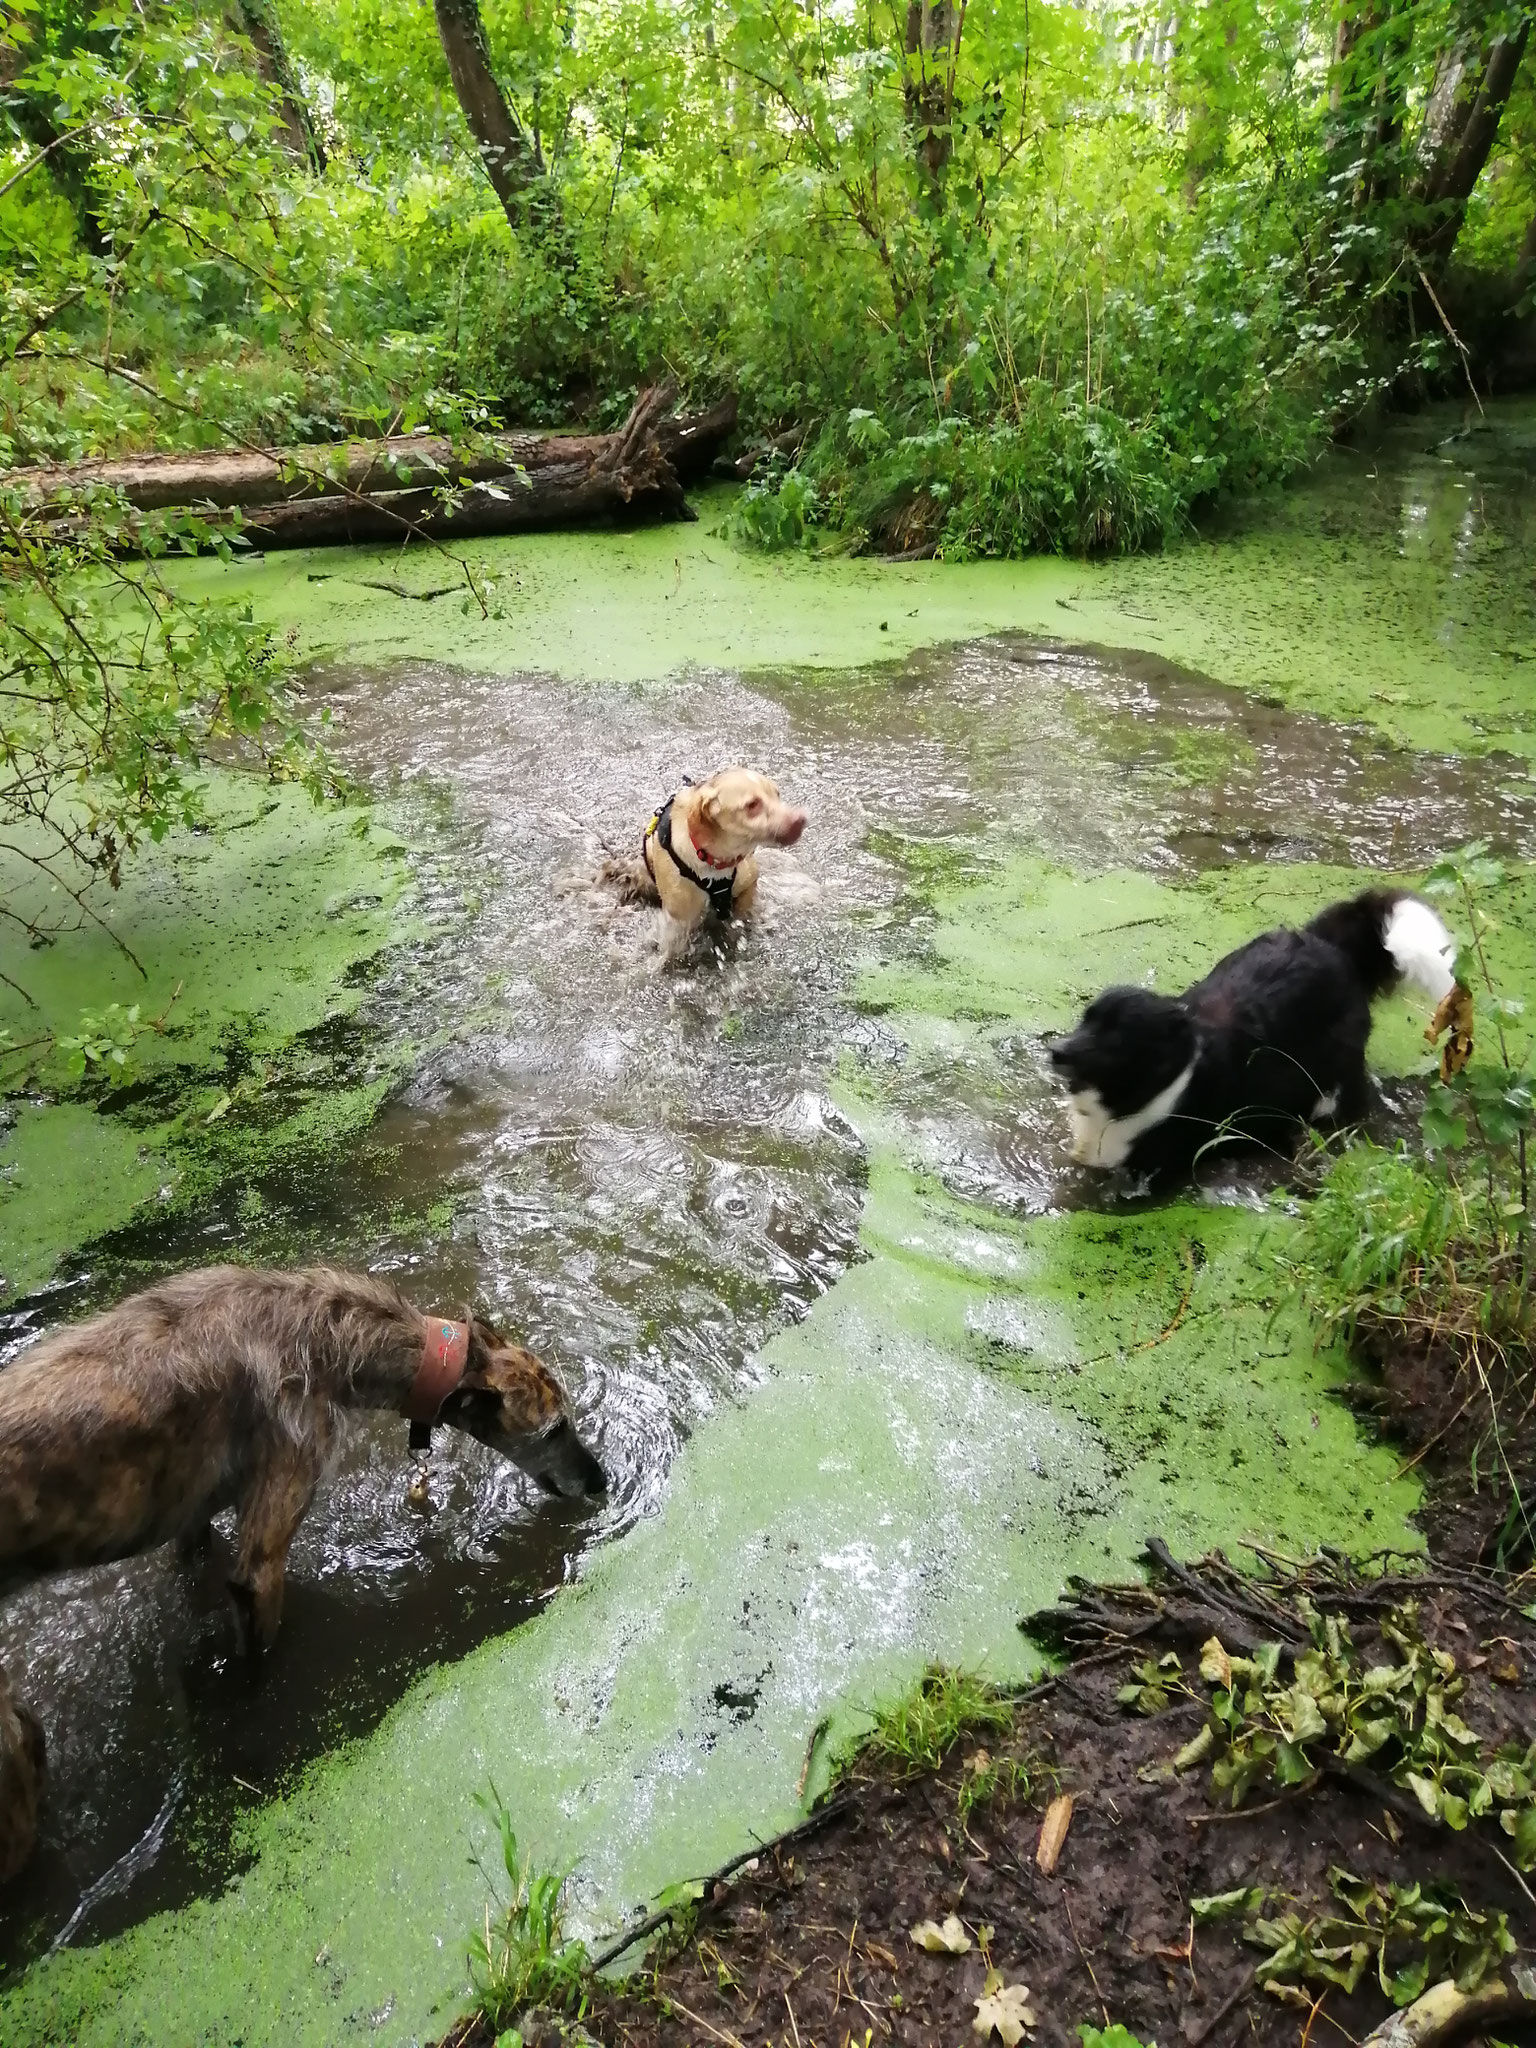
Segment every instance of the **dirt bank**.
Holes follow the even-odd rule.
[[[1509,1986],[1536,1949],[1536,1901],[1510,1858],[1520,1852],[1496,1813],[1453,1829],[1427,1813],[1390,1742],[1367,1759],[1344,1760],[1331,1736],[1302,1744],[1296,1774],[1257,1781],[1235,1809],[1220,1778],[1223,1747],[1176,1768],[1223,1698],[1210,1664],[1212,1638],[1233,1658],[1277,1643],[1279,1683],[1333,1652],[1326,1617],[1348,1628],[1356,1670],[1435,1672],[1446,1693],[1428,1722],[1449,1705],[1490,1755],[1525,1755],[1533,1733],[1536,1632],[1520,1582],[1475,1562],[1509,1518],[1510,1495],[1469,1483],[1466,1456],[1475,1419],[1450,1358],[1402,1351],[1386,1357],[1376,1381],[1380,1404],[1434,1470],[1426,1519],[1438,1555],[1420,1567],[1387,1556],[1359,1568],[1322,1558],[1301,1569],[1273,1556],[1182,1567],[1155,1544],[1146,1586],[1083,1590],[1027,1627],[1072,1659],[1059,1677],[1019,1697],[1002,1718],[973,1687],[968,1708],[942,1675],[927,1681],[928,1723],[970,1719],[934,1767],[921,1762],[923,1713],[883,1728],[828,1798],[818,1825],[705,1891],[626,1984],[599,1994],[583,2020],[588,2038],[621,2048],[696,2048],[705,2043],[841,2048],[978,2039],[988,1989],[1028,1986],[1029,2039],[1060,2045],[1113,2021],[1162,2044],[1361,2040],[1395,2008],[1444,1975]],[[1502,1433],[1508,1474],[1530,1468],[1529,1417]],[[1073,1804],[1057,1864],[1042,1847],[1065,1794]],[[495,2036],[482,2020],[451,2036],[444,2048],[490,2048]],[[521,2027],[529,2046],[563,2037],[550,2022],[531,2016]],[[948,1931],[956,1952],[917,1943],[924,1922]],[[1508,2018],[1491,2035],[1527,2038]]]

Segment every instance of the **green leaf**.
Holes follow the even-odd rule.
[[[1396,2007],[1401,2008],[1411,2004],[1422,1995],[1428,1984],[1430,1972],[1430,1958],[1426,1955],[1400,1968],[1387,1984],[1388,1995]]]
[[[1414,1793],[1425,1813],[1432,1819],[1440,1819],[1441,1790],[1434,1780],[1418,1773],[1410,1772],[1406,1774],[1406,1784]]]
[[[1314,1767],[1301,1749],[1290,1742],[1282,1741],[1276,1747],[1274,1773],[1275,1782],[1283,1788],[1300,1783],[1312,1775]]]
[[[1512,1859],[1521,1871],[1529,1871],[1536,1867],[1536,1805],[1528,1804],[1519,1810],[1512,1830],[1513,1840]]]
[[[1444,1105],[1438,1097],[1447,1091],[1441,1090],[1432,1094],[1420,1115],[1420,1127],[1426,1143],[1434,1151],[1453,1151],[1465,1148],[1468,1129],[1466,1118]]]
[[[1258,1912],[1268,1894],[1263,1887],[1239,1887],[1219,1894],[1191,1898],[1190,1910],[1197,1925],[1213,1923]]]

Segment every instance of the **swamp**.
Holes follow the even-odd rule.
[[[1205,0],[1184,16],[1131,5],[765,0],[229,0],[25,0],[0,17],[0,1379],[41,1339],[191,1268],[334,1266],[391,1280],[431,1317],[487,1316],[553,1367],[609,1482],[599,1500],[547,1498],[515,1463],[447,1428],[415,1482],[402,1415],[355,1414],[289,1553],[281,1634],[259,1658],[240,1654],[227,1600],[233,1529],[63,1572],[0,1568],[0,1668],[47,1738],[35,1847],[0,1891],[0,2044],[700,2044],[1361,2042],[1400,2008],[1414,2041],[1527,2039],[1536,2020],[1536,1430],[1526,1153],[1536,932],[1536,103],[1527,14],[1476,0]],[[1366,1122],[1261,1151],[1215,1141],[1173,1187],[1077,1164],[1048,1044],[1110,983],[1177,994],[1249,939],[1381,886],[1425,891],[1452,932],[1477,1025],[1465,1064],[1433,1047],[1432,1001],[1404,984],[1375,1004]],[[754,912],[677,937],[612,881],[669,793],[740,762],[807,814],[797,844],[764,847]]]

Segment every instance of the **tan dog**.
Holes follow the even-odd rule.
[[[636,893],[648,896],[647,879],[670,918],[690,932],[712,913],[724,919],[751,912],[758,880],[756,850],[763,845],[793,846],[800,838],[807,822],[805,813],[784,804],[774,781],[760,773],[738,766],[677,790],[650,821],[642,838],[643,876],[633,876]]]

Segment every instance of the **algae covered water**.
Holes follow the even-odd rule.
[[[84,1251],[13,1311],[11,1341],[180,1264],[320,1258],[388,1270],[423,1304],[484,1303],[557,1364],[617,1483],[601,1513],[548,1505],[473,1445],[442,1445],[429,1516],[405,1508],[402,1426],[364,1423],[294,1546],[283,1638],[259,1678],[232,1665],[215,1560],[201,1579],[162,1555],[30,1590],[0,1617],[0,1656],[48,1724],[55,1774],[43,1848],[23,1894],[5,1900],[6,2037],[150,2038],[171,2017],[260,2039],[410,2038],[452,2006],[484,1881],[468,1866],[477,1790],[493,1779],[546,1860],[574,1863],[577,1916],[595,1927],[794,1809],[809,1736],[937,1653],[1029,1664],[1013,1622],[1072,1569],[1126,1567],[1153,1526],[1176,1541],[1405,1539],[1414,1494],[1328,1395],[1343,1369],[1278,1302],[1265,1251],[1272,1170],[1221,1166],[1198,1201],[1147,1211],[1067,1165],[1040,1040],[1107,978],[1188,979],[1228,944],[1345,891],[1360,868],[1406,874],[1474,835],[1526,857],[1536,816],[1515,726],[1480,760],[1396,748],[1378,718],[1343,725],[1199,677],[1154,653],[1106,653],[1007,630],[874,663],[914,571],[825,569],[818,603],[869,610],[836,664],[781,658],[812,624],[756,617],[751,659],[650,677],[585,645],[561,674],[438,626],[438,660],[402,644],[343,659],[334,613],[309,686],[335,713],[338,750],[408,854],[390,892],[393,939],[300,1041],[314,1093],[373,1094],[325,1151],[261,1150]],[[730,756],[765,765],[813,821],[792,858],[767,857],[763,912],[751,927],[668,964],[648,914],[620,909],[592,882],[603,845],[626,845],[666,790]],[[1523,536],[1530,453],[1519,422],[1493,444],[1478,530]],[[1406,504],[1437,480],[1462,502],[1479,443],[1441,444],[1423,425],[1394,458]],[[1454,702],[1457,636],[1496,634],[1459,613],[1415,655]],[[1375,1056],[1387,1074],[1412,1072],[1419,1020],[1401,1003],[1384,1016]],[[599,541],[544,542],[521,567],[534,594],[571,551],[595,566]],[[640,536],[622,540],[635,607],[657,606]],[[1179,558],[1112,571],[1147,593],[1186,573]],[[409,641],[426,606],[373,603]],[[1517,973],[1530,950],[1523,918],[1503,939]],[[1239,539],[1256,605],[1277,603]]]

